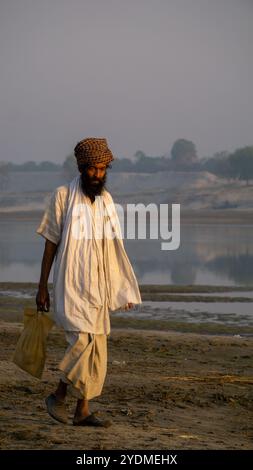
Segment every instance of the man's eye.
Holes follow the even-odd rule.
[[[97,168],[93,166],[89,166],[89,170],[93,172],[95,172],[97,170],[103,172],[107,171],[106,170],[106,167],[102,168]]]

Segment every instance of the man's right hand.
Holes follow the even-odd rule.
[[[39,286],[38,291],[36,297],[37,311],[43,311],[48,312],[50,308],[50,298],[47,286]]]

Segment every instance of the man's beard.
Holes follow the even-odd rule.
[[[97,178],[96,176],[92,177],[89,177],[87,173],[85,171],[83,172],[82,172],[80,177],[81,179],[81,184],[82,190],[84,194],[90,197],[93,197],[100,196],[105,186],[106,180],[106,172],[102,178]]]

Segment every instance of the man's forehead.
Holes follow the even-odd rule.
[[[107,166],[107,165],[103,163],[94,163],[94,164],[87,166],[91,168],[96,168],[100,169],[108,167]]]

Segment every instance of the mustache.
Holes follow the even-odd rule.
[[[90,182],[102,182],[103,181],[103,177],[102,179],[99,179],[95,177],[95,179],[93,176],[91,179],[90,177]]]

